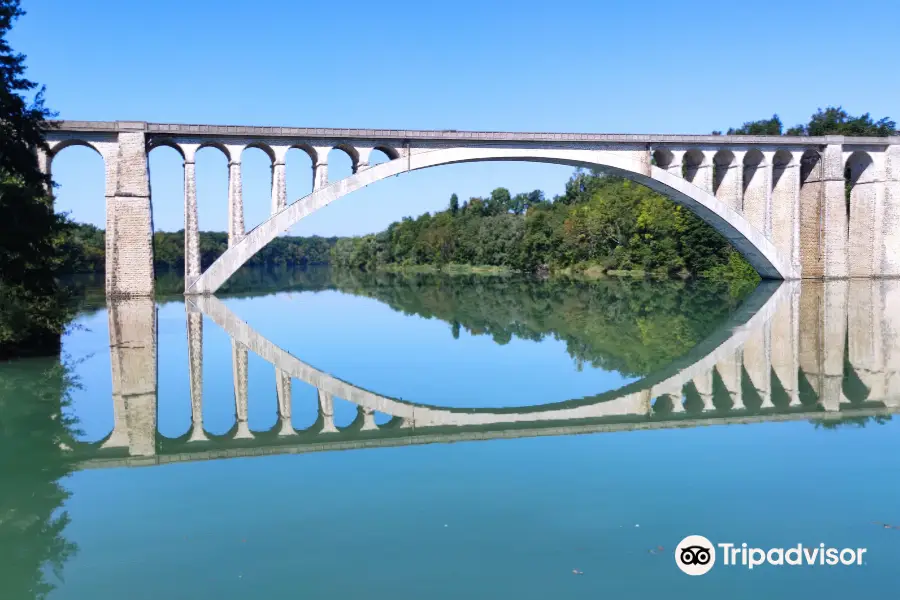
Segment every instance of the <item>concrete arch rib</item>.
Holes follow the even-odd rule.
[[[592,150],[506,148],[460,148],[425,151],[387,162],[332,183],[289,205],[247,234],[242,241],[229,249],[216,260],[188,290],[188,294],[213,294],[229,277],[273,239],[309,214],[354,191],[386,178],[405,172],[443,165],[469,162],[506,161],[539,162],[600,169],[631,179],[667,196],[690,210],[725,236],[764,278],[781,279],[798,278],[791,265],[767,239],[740,214],[697,186],[669,172],[618,153]]]

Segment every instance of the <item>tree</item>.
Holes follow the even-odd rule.
[[[61,250],[68,227],[67,219],[54,213],[51,200],[46,192],[50,179],[40,171],[35,150],[48,148],[42,134],[52,113],[43,105],[43,88],[24,78],[25,57],[13,51],[6,38],[15,20],[24,14],[18,0],[0,0],[0,136],[0,278],[0,359],[24,353],[53,353],[59,351],[60,336],[71,315],[66,290],[60,286],[57,276],[65,266]]]
[[[450,198],[449,207],[450,213],[455,216],[459,209],[459,202],[457,194],[453,193]]]
[[[883,137],[898,134],[895,122],[886,116],[874,122],[868,112],[858,116],[852,116],[840,106],[836,107],[830,106],[824,109],[819,108],[816,113],[812,115],[807,125],[798,125],[789,129],[786,135],[804,135],[813,136],[836,135]]]
[[[500,187],[494,189],[485,204],[485,208],[488,215],[495,215],[508,212],[510,210],[512,202],[511,195],[508,189]]]
[[[739,128],[729,128],[726,135],[766,135],[777,136],[782,135],[783,126],[781,121],[776,113],[771,119],[746,122]]]

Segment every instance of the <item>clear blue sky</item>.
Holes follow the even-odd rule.
[[[9,41],[28,57],[29,77],[47,85],[47,102],[62,118],[261,125],[656,133],[704,133],[779,113],[786,125],[804,122],[819,105],[840,104],[852,113],[867,112],[900,120],[900,48],[897,43],[898,1],[754,3],[744,2],[509,2],[301,2],[282,0],[256,3],[196,0],[110,1],[75,2],[24,0],[27,15],[16,24]],[[454,191],[462,200],[504,185],[514,192],[541,188],[551,195],[560,192],[571,170],[559,166],[488,163],[447,167],[392,178],[347,197],[303,221],[295,231],[302,234],[343,235],[377,231],[401,217],[443,208]],[[88,149],[70,147],[53,162],[59,207],[78,220],[104,225],[102,161]],[[181,159],[171,149],[159,149],[150,154],[155,228],[174,231],[183,227]],[[226,229],[226,160],[212,148],[198,155],[198,191],[201,229]],[[248,229],[263,220],[269,212],[269,167],[261,151],[246,151],[243,158],[246,221]],[[294,150],[288,158],[289,202],[310,191],[310,160]],[[334,150],[329,159],[332,178],[349,174],[349,159]]]

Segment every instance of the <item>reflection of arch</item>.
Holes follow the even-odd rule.
[[[788,257],[782,256],[760,231],[751,226],[743,216],[724,205],[709,193],[666,171],[618,153],[586,150],[523,149],[462,147],[427,151],[411,155],[407,159],[380,164],[319,189],[271,217],[220,256],[206,272],[189,288],[188,293],[213,293],[241,266],[281,232],[287,230],[307,215],[351,192],[380,180],[408,171],[455,163],[490,161],[515,161],[538,162],[597,168],[625,177],[670,197],[674,201],[690,210],[726,237],[764,278],[791,278],[795,276]]]
[[[347,400],[370,412],[376,411],[402,418],[418,427],[451,425],[463,426],[589,418],[631,414],[648,414],[649,399],[666,394],[680,394],[685,383],[712,370],[724,356],[733,356],[751,334],[772,318],[776,308],[792,291],[794,283],[778,286],[762,285],[745,302],[720,328],[685,356],[657,372],[624,387],[592,397],[537,406],[499,409],[458,409],[429,406],[384,396],[348,383],[305,363],[259,334],[230,311],[227,306],[215,297],[207,296],[189,300],[227,332],[233,341],[249,349],[292,377],[306,382],[331,396]]]

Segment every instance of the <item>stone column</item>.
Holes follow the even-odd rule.
[[[152,456],[156,454],[157,412],[157,354],[156,309],[154,298],[108,300],[109,333],[115,430],[103,447],[118,446],[127,446],[131,456]]]
[[[742,396],[742,351],[738,349],[718,362],[716,366],[723,383],[731,398],[732,404],[731,410],[736,411],[745,409]]]
[[[856,181],[851,180],[851,195],[849,209],[850,215],[848,228],[847,251],[847,269],[850,277],[870,277],[881,270],[881,258],[879,250],[882,242],[883,209],[883,182],[882,177],[883,153],[871,153],[873,162],[867,165],[859,163],[853,155],[845,156],[846,163],[852,170],[851,175]]]
[[[369,162],[371,153],[375,149],[371,146],[354,146],[358,156],[357,162],[353,165],[353,174],[367,170],[370,166]]]
[[[228,201],[229,213],[229,228],[228,245],[230,247],[238,243],[243,239],[244,233],[244,215],[242,195],[242,182],[240,154],[236,160],[233,156],[229,164],[229,185],[228,189],[229,197]]]
[[[333,399],[331,394],[321,389],[318,389],[319,412],[323,425],[321,433],[333,433],[338,431],[334,423],[334,418]]]
[[[783,165],[773,165],[771,179],[773,183],[770,197],[771,215],[769,220],[771,231],[771,240],[778,250],[786,256],[790,256],[791,262],[795,269],[802,274],[799,256],[799,231],[800,177],[799,156],[792,158],[790,163]]]
[[[713,371],[708,371],[708,372],[693,378],[693,382],[697,391],[700,396],[704,406],[703,411],[714,411],[715,407],[713,403]]]
[[[276,388],[278,407],[278,415],[281,426],[279,433],[280,436],[291,435],[297,434],[292,425],[292,390],[291,379],[288,373],[276,367],[275,371],[276,377]]]
[[[190,389],[192,424],[189,442],[208,440],[203,427],[202,401],[203,335],[203,314],[195,310],[192,310],[186,305]]]
[[[900,145],[895,144],[888,147],[885,153],[885,177],[883,207],[883,219],[880,225],[882,232],[882,244],[880,251],[882,259],[881,268],[877,275],[888,277],[900,277]]]
[[[808,153],[794,152],[795,160],[800,161],[801,179],[799,215],[799,251],[803,278],[823,278],[825,273],[824,245],[825,233],[825,217],[824,202],[825,198],[823,157],[817,152]]]
[[[328,162],[323,162],[321,160],[313,166],[313,191],[316,191],[325,187],[328,185]]]
[[[108,298],[153,297],[154,289],[151,200],[150,195],[148,164],[144,130],[147,124],[118,122],[117,150],[115,156],[104,157],[107,163],[106,236],[106,294]]]
[[[674,394],[668,394],[666,395],[669,399],[672,406],[673,413],[681,413],[685,412],[682,395],[673,393]]]
[[[285,208],[287,204],[286,187],[286,169],[284,160],[276,157],[275,161],[272,165],[272,188],[271,193],[272,200],[271,211],[273,215],[279,212]]]
[[[248,439],[254,437],[249,428],[248,417],[248,349],[232,339],[232,356],[237,428],[235,439]]]
[[[744,214],[743,191],[743,159],[746,153],[742,151],[734,151],[732,163],[725,165],[715,163],[715,154],[712,159],[714,167],[713,176],[714,180],[715,196],[725,204],[739,213]]]
[[[195,150],[185,148],[184,169],[184,207],[185,229],[184,237],[185,273],[185,290],[186,292],[201,274],[200,247],[199,234],[198,211],[196,194],[195,155]]]
[[[848,276],[848,259],[847,255],[848,227],[845,192],[844,163],[841,143],[829,143],[822,155],[823,167],[824,242],[824,278],[843,278]]]
[[[332,148],[329,146],[317,146],[313,148],[315,157],[313,163],[313,192],[328,186],[329,182],[328,177],[328,157]]]

